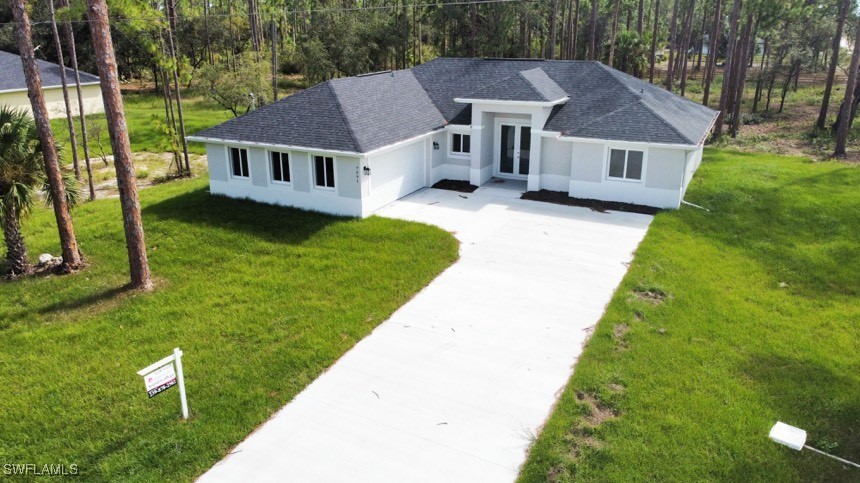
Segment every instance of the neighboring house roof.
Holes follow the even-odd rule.
[[[27,85],[20,56],[8,52],[0,51],[0,91],[27,90]],[[49,62],[37,59],[37,66],[43,88],[58,87],[62,85],[60,75],[61,71],[59,65]],[[99,79],[96,75],[80,72],[81,84],[98,83]],[[66,78],[68,85],[75,85],[74,70],[66,67]]]
[[[411,71],[404,70],[337,79],[328,81],[196,134],[195,137],[201,137],[362,153],[427,133],[445,125],[446,121],[432,102]]]
[[[439,58],[411,69],[331,80],[196,134],[194,138],[201,138],[363,153],[430,132],[447,124],[467,124],[471,122],[471,104],[456,102],[455,99],[473,99],[554,102],[569,96],[567,101],[554,107],[543,130],[559,132],[564,136],[623,141],[691,145],[700,145],[711,128],[717,112],[661,88],[593,61],[557,61],[498,59]]]
[[[467,99],[484,100],[504,100],[538,102],[551,102],[558,101],[567,97],[567,93],[544,72],[540,67],[532,69],[521,71],[504,79],[477,90],[462,97]]]

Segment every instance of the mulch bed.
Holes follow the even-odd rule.
[[[471,193],[475,191],[479,186],[471,185],[468,181],[445,179],[438,182],[432,186],[432,188],[441,189],[465,193]]]
[[[628,203],[616,202],[577,198],[571,197],[565,192],[545,190],[538,191],[529,191],[524,193],[521,198],[528,200],[539,201],[570,206],[576,206],[589,208],[593,211],[604,213],[608,211],[615,211],[628,212],[653,215],[661,211],[661,209],[652,207]]]

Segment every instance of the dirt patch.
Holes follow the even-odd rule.
[[[630,328],[628,324],[616,324],[613,329],[613,336],[616,342],[621,349],[626,349],[628,345],[625,339],[625,335],[629,332]]]
[[[643,313],[637,310],[634,310],[633,314],[633,318],[635,322],[641,322],[645,320],[645,317]]]
[[[632,292],[638,299],[652,303],[657,304],[662,303],[667,297],[666,293],[658,289],[636,289]]]
[[[612,211],[628,212],[653,215],[662,210],[657,208],[646,206],[627,203],[602,201],[601,200],[577,198],[571,197],[565,192],[545,190],[538,191],[529,191],[523,194],[521,199],[546,202],[569,206],[575,206],[588,208],[596,212],[605,213]]]
[[[611,391],[617,393],[623,392],[625,388],[623,385],[615,383],[609,383],[608,385],[607,383],[607,388]]]
[[[466,193],[472,193],[479,187],[472,185],[467,181],[446,179],[443,179],[433,185],[432,188],[440,189],[459,192]]]
[[[584,419],[585,423],[591,427],[597,427],[606,421],[614,419],[618,416],[617,412],[613,409],[603,406],[594,395],[586,393],[577,393],[577,401],[589,407],[590,413]]]

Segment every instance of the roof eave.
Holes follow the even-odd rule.
[[[454,98],[454,101],[458,103],[469,104],[479,103],[480,104],[491,104],[512,105],[527,106],[550,107],[564,103],[568,101],[570,97],[566,96],[564,97],[550,101],[531,101],[511,100],[489,99],[461,98]]]
[[[22,88],[16,88],[12,89],[0,90],[0,94],[14,93],[21,92],[27,92],[28,90],[27,86]],[[99,85],[101,81],[93,81],[91,82],[83,82],[79,85],[83,87],[93,85]],[[62,88],[61,83],[56,85],[43,85],[41,89],[49,89]],[[73,88],[76,84],[74,83],[69,83],[68,86]]]
[[[348,151],[314,147],[293,145],[270,143],[264,143],[220,138],[192,135],[185,138],[189,141],[206,143],[252,147],[301,150],[331,153],[352,156],[362,156],[367,154],[355,151]]]

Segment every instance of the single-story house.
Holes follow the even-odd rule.
[[[28,97],[27,86],[20,55],[7,52],[0,51],[0,104],[22,109],[32,113],[30,101]],[[37,66],[43,86],[43,91],[50,119],[66,116],[59,65],[41,60],[37,60]],[[100,87],[100,80],[97,76],[79,71],[85,114],[105,112]],[[70,101],[74,115],[78,115],[78,105],[77,96],[74,91],[75,81],[74,70],[66,67],[66,78],[69,88]]]
[[[664,208],[678,208],[691,179],[701,161],[703,144],[715,121],[717,112],[597,62],[499,59],[441,58],[409,69],[330,80],[189,137],[206,144],[212,193],[344,215],[366,216],[390,202],[444,179],[464,180],[479,186],[494,177],[521,181],[525,189],[562,191],[573,197],[632,203]]]

